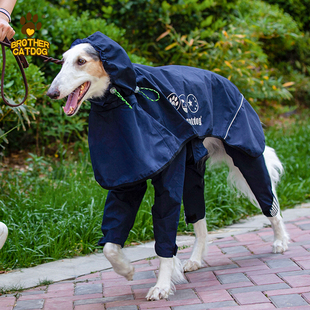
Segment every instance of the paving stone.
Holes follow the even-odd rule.
[[[244,305],[255,304],[262,303],[266,303],[270,302],[268,298],[261,292],[257,291],[258,292],[253,292],[241,293],[233,294],[234,297],[239,304]]]
[[[113,307],[109,307],[106,309],[111,310],[136,310],[139,308],[135,305],[129,305],[131,306],[127,306]]]
[[[267,265],[264,265],[260,266],[252,266],[239,268],[237,271],[239,271],[239,273],[245,273],[247,274],[254,271],[258,271],[264,273],[266,270],[267,272],[271,269],[266,266]],[[215,270],[214,273],[215,274],[217,275],[230,274],[236,273],[236,270],[232,269],[228,269],[226,270]],[[301,269],[297,266],[296,264],[296,268],[299,269]]]
[[[238,305],[233,301],[225,301],[223,302],[205,303],[203,304],[189,305],[172,307],[172,310],[202,310],[215,308],[228,307],[233,307]]]
[[[74,310],[104,310],[104,305],[100,303],[96,304],[92,304],[82,305],[75,306]]]
[[[104,298],[96,298],[92,299],[83,299],[74,301],[74,305],[77,306],[77,305],[94,304],[99,304],[99,303],[103,304],[104,302]],[[109,300],[112,301],[116,300],[116,297],[114,297],[114,300]]]
[[[308,286],[304,287],[292,288],[290,288],[275,290],[268,291],[268,290],[263,292],[268,296],[286,295],[293,294],[299,294],[308,293],[310,289],[310,287]]]
[[[233,247],[228,247],[222,248],[222,251],[226,254],[244,253],[249,253],[249,250],[247,249],[243,246],[237,246]]]
[[[153,281],[155,282],[142,284],[133,285],[130,287],[134,290],[146,288],[150,288],[154,286],[156,282],[157,281]]]
[[[15,304],[15,299],[17,299],[13,296],[9,296],[5,295],[4,296],[0,296],[0,309],[11,310]]]
[[[310,305],[310,292],[308,293],[306,293],[302,294],[302,296]]]
[[[286,277],[292,276],[303,275],[308,275],[310,274],[310,270],[300,270],[298,271],[299,270],[295,271],[281,272],[277,273],[279,277],[283,278]]]
[[[100,283],[87,283],[83,284],[85,283],[81,284],[77,284],[77,285],[75,288],[75,295],[96,294],[98,294],[102,293],[102,284]]]
[[[290,285],[290,286],[294,288],[296,287],[300,287],[307,286],[309,285],[309,289],[310,289],[310,275],[299,275],[297,276],[291,276],[282,278]]]
[[[278,284],[262,285],[258,286],[254,286],[239,288],[229,289],[228,291],[232,294],[242,293],[256,291],[269,291],[274,290],[287,289],[291,287],[285,283],[280,283]]]
[[[279,308],[284,307],[293,307],[307,305],[309,304],[299,295],[297,294],[290,294],[292,295],[287,295],[273,296],[269,297],[276,306],[277,307]]]
[[[145,271],[141,272],[135,272],[133,279],[134,280],[139,280],[143,279],[156,278],[154,271]],[[150,267],[149,265],[148,267]]]
[[[44,306],[44,310],[73,310],[73,303],[72,299],[67,297],[68,298],[50,298],[46,300],[45,301]]]
[[[37,299],[35,300],[25,300],[17,301],[16,305],[14,308],[14,310],[18,310],[41,309],[43,308],[44,300],[45,299]]]
[[[117,296],[128,295],[132,294],[131,287],[129,286],[121,286],[121,290],[119,285],[115,287],[110,287],[104,288],[104,297],[112,297]]]
[[[186,277],[189,281],[193,283],[200,282],[204,282],[217,281],[217,279],[213,272],[207,271],[205,272],[197,273],[193,273],[189,272],[185,274]]]
[[[306,234],[300,235],[293,237],[290,238],[295,242],[305,241],[309,241],[310,239],[310,234],[308,233]]]
[[[308,260],[295,260],[296,263],[303,269],[310,269],[310,258],[309,256]]]
[[[297,225],[303,230],[310,230],[310,223],[305,223],[307,224],[303,224]]]
[[[275,260],[269,260],[264,262],[271,268],[280,268],[293,266],[297,266],[292,260],[288,259],[279,259]]]
[[[192,299],[198,298],[194,291],[191,289],[188,289],[184,290],[178,290],[173,294],[175,295],[170,295],[168,299],[171,301],[175,300]]]
[[[230,264],[226,265],[212,267],[209,267],[201,268],[195,271],[190,272],[192,273],[199,273],[207,271],[223,270],[230,269],[234,269],[239,267],[238,265],[234,264]]]
[[[205,303],[220,302],[229,301],[233,301],[233,299],[229,293],[225,290],[221,289],[219,290],[213,291],[209,291],[199,292],[198,294],[203,301]]]
[[[236,307],[230,307],[220,308],[216,308],[216,310],[269,310],[276,309],[276,307],[270,302],[268,303],[263,303],[251,305],[240,305]],[[289,309],[292,310],[299,310],[299,309]],[[211,308],[207,310],[215,310]],[[304,310],[305,309],[301,309],[300,310]]]
[[[246,259],[238,260],[237,262],[240,267],[259,266],[262,266],[266,264],[259,259],[255,258],[252,259]]]
[[[283,280],[279,278],[276,274],[266,274],[262,275],[258,275],[248,276],[256,285],[265,285],[270,284],[283,283]]]
[[[233,283],[241,282],[250,281],[243,273],[235,273],[233,274],[219,275],[217,276],[219,280],[222,284]]]

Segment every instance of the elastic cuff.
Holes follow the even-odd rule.
[[[11,21],[11,16],[9,12],[3,8],[0,8],[0,13],[2,13],[8,17],[9,21],[10,23]]]

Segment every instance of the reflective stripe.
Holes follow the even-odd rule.
[[[279,205],[277,200],[276,197],[274,197],[272,207],[270,211],[270,215],[273,217],[276,216],[279,210]]]
[[[229,131],[236,117],[239,112],[239,111],[241,108],[243,103],[244,97],[242,94],[242,99],[239,107],[235,115],[228,128],[226,134],[224,138],[224,140],[226,139]]]

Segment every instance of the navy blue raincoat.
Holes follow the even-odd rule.
[[[72,46],[82,43],[90,43],[99,54],[106,72],[109,74],[111,82],[109,89],[103,97],[91,99],[91,110],[89,120],[89,144],[92,163],[96,180],[103,188],[111,189],[126,185],[130,185],[150,178],[164,169],[176,156],[187,142],[191,142],[194,157],[196,162],[206,155],[207,151],[203,146],[202,142],[204,138],[210,136],[219,138],[227,144],[242,151],[252,157],[258,157],[264,151],[265,145],[264,135],[260,121],[256,113],[234,84],[227,79],[215,73],[197,68],[182,66],[174,66],[152,67],[132,63],[124,49],[117,43],[100,32],[97,32],[87,38],[74,41]],[[115,88],[122,95],[123,99],[110,92],[110,88]],[[154,101],[157,97],[156,93],[142,88],[149,88],[159,93],[159,101]],[[146,94],[148,98],[138,91],[137,85]],[[124,99],[131,105],[132,109],[125,103]]]

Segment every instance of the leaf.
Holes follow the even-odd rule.
[[[179,44],[176,42],[175,42],[171,44],[166,47],[165,50],[167,51],[171,49],[177,45]]]
[[[233,67],[230,62],[226,61],[223,62],[230,68],[233,69]]]
[[[203,28],[209,26],[210,26],[211,22],[212,24],[213,16],[211,15],[207,17],[201,24],[201,28]]]
[[[169,34],[170,34],[171,30],[169,28],[168,30],[161,34],[156,40],[157,41],[161,40],[163,38]]]
[[[289,87],[295,84],[295,82],[287,82],[282,85],[284,87]]]
[[[226,31],[225,30],[221,32],[226,36],[224,37],[228,38],[228,35]]]

